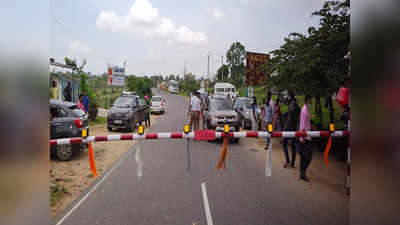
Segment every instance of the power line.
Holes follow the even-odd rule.
[[[99,51],[94,48],[90,46],[77,35],[77,33],[76,33],[66,25],[59,20],[57,19],[53,16],[51,16],[52,20],[58,24],[60,25],[76,39],[86,47],[90,49],[91,49],[97,53],[96,56],[99,56],[106,60],[104,61],[109,61],[109,58],[100,53]]]

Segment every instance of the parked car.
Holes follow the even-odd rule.
[[[85,128],[89,136],[88,119],[88,115],[85,113],[74,103],[50,99],[50,139],[55,139],[77,137],[82,137],[82,132]],[[87,144],[72,144],[70,145],[64,145],[52,146],[50,149],[52,155],[55,155],[58,160],[63,161],[67,161],[71,160],[75,152],[85,148]]]
[[[237,113],[234,110],[232,101],[226,98],[222,97],[214,97],[209,100],[208,110],[204,111],[203,119],[203,123],[204,129],[213,129],[220,132],[224,132],[224,125],[229,123],[230,132],[239,131],[240,127]],[[240,139],[236,138],[238,139],[234,139],[235,142],[238,143]]]
[[[253,99],[251,98],[242,97],[238,97],[234,105],[234,108],[237,113],[239,117],[239,123],[242,128],[245,129],[251,130],[252,128],[251,116],[252,112],[251,106],[253,102]],[[257,131],[261,126],[261,111],[259,107],[258,108],[257,106],[256,111]]]
[[[161,96],[153,96],[151,99],[150,113],[159,113],[163,114],[165,111],[164,102],[165,104],[164,98],[163,100]]]
[[[138,95],[134,94],[123,94],[117,98],[111,109],[109,111],[107,117],[107,128],[110,132],[114,128],[124,128],[131,132],[135,130],[137,123],[142,124],[143,120],[144,122],[149,111],[149,106],[145,105]]]

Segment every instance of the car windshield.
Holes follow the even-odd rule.
[[[251,108],[252,102],[254,102],[250,99],[242,99],[244,100],[240,100],[241,105],[245,108]]]
[[[79,117],[81,117],[85,115],[85,111],[84,113],[77,105],[74,105],[68,108],[70,109]]]
[[[233,105],[231,101],[227,99],[213,99],[210,104],[212,106],[210,107],[212,111],[219,110],[233,110]]]
[[[114,106],[120,108],[127,108],[132,106],[134,102],[133,99],[134,98],[126,97],[120,97],[115,101]]]
[[[152,100],[152,102],[157,102],[161,101],[161,97],[153,97]]]

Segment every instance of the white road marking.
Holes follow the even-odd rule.
[[[130,153],[131,155],[131,151],[130,151],[126,153],[128,154],[123,155],[125,156],[119,160],[107,173],[104,177],[102,177],[100,181],[81,199],[57,222],[56,225],[60,225],[63,224],[64,220],[68,218],[86,199],[105,181],[111,174],[121,163]]]
[[[207,225],[213,225],[211,214],[210,208],[207,196],[206,187],[204,182],[201,183],[203,197],[204,203],[205,212],[207,221]]]

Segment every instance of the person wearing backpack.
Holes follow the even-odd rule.
[[[299,124],[300,108],[297,103],[295,93],[291,91],[290,96],[290,104],[288,110],[288,116],[286,121],[283,127],[283,131],[298,131],[299,129]],[[296,138],[289,138],[285,137],[282,141],[283,148],[286,160],[286,162],[283,166],[284,168],[288,168],[289,167],[294,168],[296,156],[296,148],[298,143]],[[290,142],[291,148],[292,156],[290,161],[288,150],[288,145]]]

